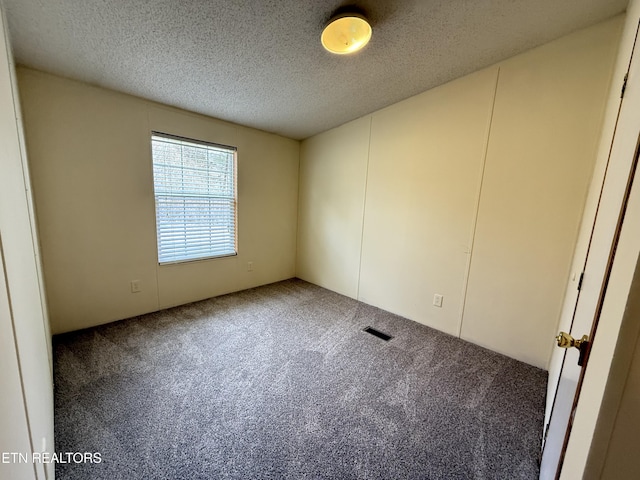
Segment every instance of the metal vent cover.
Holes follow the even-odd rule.
[[[371,334],[385,341],[389,341],[394,337],[390,335],[389,335],[374,328],[370,326],[368,326],[363,329],[363,331]]]

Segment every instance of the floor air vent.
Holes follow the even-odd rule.
[[[393,338],[393,337],[369,326],[365,328],[362,330],[373,335],[385,341],[388,341]]]

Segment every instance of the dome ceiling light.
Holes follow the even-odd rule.
[[[353,12],[343,12],[335,15],[330,19],[321,36],[321,43],[326,50],[332,53],[341,55],[354,53],[362,49],[370,40],[372,33],[372,29],[366,18],[362,14]]]

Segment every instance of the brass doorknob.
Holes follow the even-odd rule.
[[[588,335],[583,335],[582,339],[577,339],[573,338],[570,334],[561,331],[555,338],[557,342],[558,347],[564,348],[568,348],[575,347],[580,349],[582,344],[588,342]]]
[[[578,366],[584,366],[590,350],[590,344],[588,335],[583,335],[582,338],[578,339],[573,338],[570,334],[561,331],[555,338],[559,347],[569,349],[567,348],[576,347],[579,351]]]

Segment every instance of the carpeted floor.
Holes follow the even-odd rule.
[[[546,372],[300,280],[290,280],[94,328],[54,337],[55,381],[55,428],[57,452],[100,452],[102,463],[57,464],[57,479],[186,479],[537,479],[546,382]],[[395,337],[387,342],[361,330],[369,325]]]

